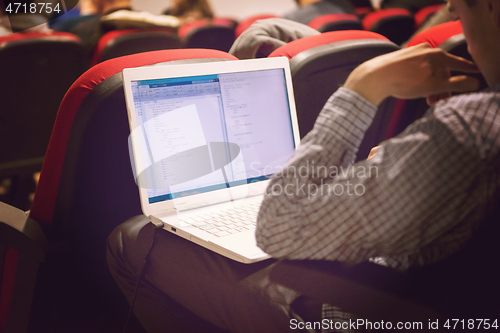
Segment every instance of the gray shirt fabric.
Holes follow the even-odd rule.
[[[303,24],[288,20],[279,18],[269,18],[271,19],[259,20],[254,23],[237,38],[228,52],[240,59],[252,59],[260,57],[266,57],[276,49],[285,44],[291,41],[305,37],[320,34],[317,30],[311,28]]]

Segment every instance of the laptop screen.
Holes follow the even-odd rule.
[[[295,149],[295,145],[284,70],[279,68],[243,72],[147,80],[133,80],[131,84],[137,127],[133,132],[140,137],[142,165],[147,166],[137,175],[140,186],[147,188],[148,201],[152,203],[264,180],[282,169]]]

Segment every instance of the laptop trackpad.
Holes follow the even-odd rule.
[[[250,230],[244,232],[212,240],[212,242],[216,244],[229,249],[237,253],[240,253],[246,255],[251,255],[251,257],[255,257],[266,256],[267,254],[260,249],[256,244],[255,234],[255,230]]]

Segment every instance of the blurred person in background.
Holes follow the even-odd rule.
[[[80,38],[85,49],[90,57],[94,50],[99,40],[105,33],[109,31],[108,29],[103,29],[101,22],[101,17],[111,13],[123,10],[131,11],[131,0],[92,0],[92,4],[96,13],[94,17],[75,25],[70,32],[76,35]]]
[[[0,3],[0,37],[3,36],[8,35],[12,33],[12,30],[10,26],[10,22],[8,18],[5,14],[4,11],[3,4]]]
[[[135,28],[149,26],[157,26],[177,28],[179,24],[179,20],[172,16],[162,15],[155,15],[148,12],[140,12],[133,9],[131,5],[131,0],[93,0],[94,5],[99,14],[92,18],[78,24],[70,32],[78,36],[81,40],[90,57],[93,53],[101,37],[109,31],[130,28]]]
[[[177,17],[181,22],[181,24],[204,19],[210,20],[213,19],[214,15],[212,8],[207,0],[173,0],[172,4],[169,8],[165,10],[163,14],[167,15],[171,15]]]
[[[53,29],[58,31],[69,32],[77,25],[82,22],[89,20],[98,18],[100,11],[99,5],[97,0],[79,0],[79,15],[75,17],[76,16],[71,16],[67,18],[63,16],[57,19],[54,23],[52,27]]]

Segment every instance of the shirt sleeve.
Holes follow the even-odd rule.
[[[485,185],[480,176],[485,169],[475,149],[469,148],[456,140],[457,133],[468,133],[461,120],[453,118],[458,127],[454,132],[437,116],[428,116],[417,122],[396,138],[383,142],[373,158],[353,164],[359,146],[376,113],[376,107],[351,90],[340,88],[328,101],[319,116],[313,130],[306,136],[286,167],[272,178],[259,213],[256,235],[258,245],[266,252],[275,257],[293,259],[325,259],[356,263],[380,256],[394,259],[399,262],[413,260],[423,264],[438,260],[465,242],[476,226],[472,223],[460,224],[481,209],[485,201],[479,194]]]

